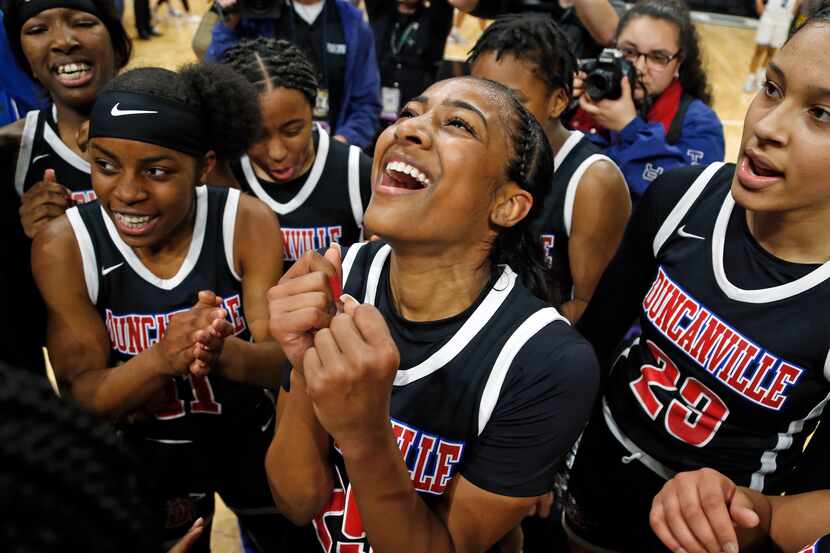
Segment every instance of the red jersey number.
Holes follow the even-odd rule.
[[[222,410],[221,404],[217,402],[211,385],[207,376],[197,376],[189,375],[187,379],[191,387],[193,399],[190,403],[190,413],[221,414]],[[177,383],[172,377],[165,386],[165,400],[156,410],[155,417],[161,420],[168,420],[181,417],[186,414],[185,401],[179,398]]]
[[[646,344],[656,361],[656,365],[644,364],[641,368],[641,376],[633,381],[629,385],[640,405],[652,420],[657,420],[658,416],[663,416],[666,430],[677,439],[696,447],[703,447],[709,443],[722,423],[728,416],[729,410],[723,401],[710,389],[698,380],[692,377],[686,378],[678,388],[681,373],[674,362],[655,344],[647,339]],[[654,387],[673,392],[678,391],[679,398],[673,399],[667,409],[653,391]]]

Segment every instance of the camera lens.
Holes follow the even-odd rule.
[[[604,99],[613,87],[613,75],[606,71],[602,70],[596,70],[590,74],[589,74],[585,82],[585,87],[586,91],[592,100],[597,101]]]

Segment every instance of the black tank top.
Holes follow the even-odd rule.
[[[603,402],[605,420],[617,439],[654,471],[668,478],[676,471],[711,466],[740,484],[769,494],[786,490],[807,438],[813,432],[830,398],[830,317],[826,307],[830,302],[830,262],[812,268],[794,265],[773,257],[754,241],[746,225],[746,211],[733,200],[730,190],[735,166],[717,163],[703,170],[668,214],[651,244],[658,267],[652,286],[642,302],[642,335],[628,344],[614,364]],[[728,257],[724,252],[742,241],[747,243]],[[782,284],[762,288],[770,279]],[[789,278],[793,271],[804,276]]]
[[[79,204],[96,199],[91,183],[91,170],[89,162],[70,149],[61,139],[58,132],[56,109],[53,105],[50,111],[36,110],[27,113],[15,172],[14,184],[18,194],[21,195],[33,185],[42,180],[46,168],[55,170],[56,181],[70,190],[73,200]]]
[[[476,449],[477,441],[490,419],[513,361],[520,350],[541,332],[549,332],[548,338],[575,333],[554,308],[547,306],[523,287],[510,267],[505,266],[478,303],[454,333],[437,342],[433,354],[411,367],[404,357],[395,378],[391,399],[391,424],[411,476],[414,488],[429,506],[438,501],[457,472],[464,472],[464,457]],[[344,551],[369,551],[370,547],[358,513],[342,456],[334,447],[331,454],[335,464],[335,489],[329,502],[313,522],[319,540],[325,553]],[[351,246],[343,259],[343,290],[362,303],[376,305],[386,319],[397,316],[384,293],[391,248],[379,240]]]
[[[195,191],[197,206],[193,233],[189,250],[178,273],[169,279],[161,279],[149,271],[120,236],[112,220],[97,200],[69,209],[67,214],[81,251],[87,290],[107,329],[111,344],[110,367],[125,362],[158,342],[163,335],[173,314],[189,309],[196,303],[199,290],[211,290],[224,299],[224,305],[237,337],[246,340],[251,338],[244,316],[241,281],[234,268],[233,259],[234,230],[240,191],[233,189],[217,189],[200,186]],[[148,439],[166,443],[185,443],[211,439],[223,421],[233,421],[269,400],[263,389],[230,381],[216,374],[204,377],[178,377],[170,379],[163,401],[154,406],[152,415],[146,420],[129,425],[129,429]]]
[[[554,269],[560,282],[560,299],[563,304],[573,298],[573,280],[570,266],[568,245],[577,190],[580,182],[585,173],[595,162],[603,160],[613,163],[608,157],[602,154],[600,149],[579,131],[571,131],[570,136],[559,150],[554,159],[554,172],[552,188],[533,223],[541,236],[546,260]]]
[[[285,271],[307,251],[326,249],[333,242],[337,242],[345,248],[361,240],[363,215],[371,195],[371,159],[355,146],[349,146],[330,138],[326,131],[318,127],[315,133],[316,151],[315,161],[307,174],[290,183],[280,184],[263,181],[256,176],[251,160],[246,154],[231,167],[243,191],[259,198],[278,215],[283,239],[284,265]]]

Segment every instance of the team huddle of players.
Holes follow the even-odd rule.
[[[167,548],[177,542],[199,516],[210,521],[216,491],[238,516],[245,546],[253,551],[395,552],[521,550],[521,520],[549,508],[552,488],[577,440],[568,483],[555,497],[571,551],[730,553],[745,545],[820,552],[829,527],[824,432],[816,431],[830,397],[826,300],[830,303],[827,162],[830,139],[830,11],[817,11],[773,58],[765,86],[749,107],[738,162],[675,170],[657,179],[633,210],[623,174],[583,135],[558,121],[570,98],[576,65],[564,35],[549,18],[507,15],[488,28],[470,55],[472,76],[438,82],[405,105],[397,121],[380,135],[372,159],[311,122],[317,91],[315,70],[300,51],[286,42],[262,38],[233,47],[220,64],[189,66],[176,72],[150,67],[121,72],[131,52],[122,27],[106,0],[26,0],[11,4],[5,20],[18,62],[48,90],[53,106],[0,131],[14,153],[8,189],[19,197],[20,252],[31,250],[31,273],[10,276],[25,302],[35,283],[47,313],[41,324],[58,383],[84,410],[112,422],[152,476]],[[543,97],[516,99],[516,79],[537,80]],[[209,550],[205,532],[191,550]],[[510,36],[523,36],[522,48],[510,49]]]

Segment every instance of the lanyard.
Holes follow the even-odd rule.
[[[401,23],[396,22],[390,38],[390,47],[394,58],[397,58],[400,52],[413,33],[418,31],[419,27],[419,22],[414,22],[407,25],[401,37],[397,42],[397,45],[395,39]]]

